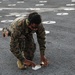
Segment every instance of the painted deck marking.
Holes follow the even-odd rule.
[[[12,20],[2,20],[1,23],[8,23],[14,21]]]
[[[35,6],[44,6],[44,4],[35,4]]]
[[[16,3],[24,3],[24,1],[19,1]]]
[[[41,23],[45,24],[55,24],[57,22],[55,21],[45,21]]]
[[[8,6],[16,6],[16,4],[8,4]]]
[[[39,1],[39,3],[47,3],[47,1]]]
[[[58,13],[55,15],[68,15],[68,13]]]
[[[75,8],[73,7],[65,7],[53,8],[6,8],[2,7],[4,8],[0,8],[2,10],[37,10],[35,11],[41,12],[42,11],[43,12],[49,11],[62,10],[75,10]],[[39,10],[40,10],[40,11],[39,11]]]
[[[75,6],[75,4],[66,4],[66,6]]]
[[[67,11],[75,10],[75,8],[64,8],[64,10],[69,10]]]
[[[70,0],[73,2],[75,2],[75,0]]]

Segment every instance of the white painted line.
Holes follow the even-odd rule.
[[[8,13],[11,15],[5,15],[8,16],[17,16],[15,17],[23,16],[27,16],[28,13],[20,13],[14,12],[16,13]]]
[[[20,14],[16,12],[14,13],[8,13],[11,15],[15,15]]]
[[[47,3],[47,1],[39,1],[39,3]]]
[[[68,13],[58,13],[55,15],[68,15]]]
[[[24,1],[19,1],[16,3],[24,3]]]
[[[4,15],[8,17],[11,16],[13,15],[11,15]]]
[[[55,24],[57,22],[55,21],[45,21],[41,23],[45,24]]]
[[[1,22],[3,23],[7,21],[8,20],[2,20]]]
[[[50,25],[51,24],[57,23],[54,21],[50,21]]]
[[[18,14],[14,16],[18,17],[23,16],[28,16],[24,14]]]
[[[37,4],[34,6],[44,6],[44,4]]]
[[[0,31],[4,30],[2,29],[4,28],[0,28]]]
[[[27,15],[18,14],[14,16],[17,16],[15,17],[27,16]]]
[[[75,4],[66,4],[66,6],[75,6]]]
[[[72,0],[72,2],[75,2],[75,0]]]
[[[8,20],[8,22],[12,22],[14,20]]]
[[[70,10],[68,11],[72,10],[75,10],[75,8],[64,8],[64,10]]]
[[[68,13],[62,13],[62,15],[68,15]]]
[[[62,13],[58,13],[55,15],[62,15]]]
[[[1,1],[0,3],[2,3]]]
[[[35,10],[39,12],[44,11],[42,12],[48,11],[52,11],[59,10],[63,10],[63,8],[0,8],[2,10]]]
[[[16,14],[18,15],[14,15],[17,17],[22,16],[20,14]]]
[[[22,14],[24,15],[20,15],[23,16],[28,16],[26,14]]]
[[[0,8],[2,10],[34,10],[38,12],[44,12],[51,11],[64,10],[75,10],[75,8],[73,7],[60,7],[58,8]]]
[[[19,14],[20,13],[15,13],[17,12],[13,13],[9,13],[9,15],[4,15],[7,16],[15,16]]]
[[[8,6],[16,6],[16,4],[8,4]]]
[[[0,11],[4,10],[0,8]]]
[[[1,23],[8,23],[14,21],[12,20],[2,20]]]
[[[45,33],[48,34],[51,32],[46,30]]]
[[[0,8],[0,9],[5,10],[54,10],[59,9],[57,10],[61,10],[65,7],[60,7],[62,8]]]

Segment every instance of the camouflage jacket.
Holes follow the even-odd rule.
[[[20,35],[25,35],[26,37],[26,34],[33,34],[35,32],[37,36],[37,38],[39,45],[40,50],[40,54],[43,55],[45,54],[45,47],[46,49],[45,44],[45,30],[42,24],[40,24],[37,31],[29,31],[28,26],[27,28],[28,23],[28,19],[24,17],[21,17],[17,18],[13,21],[9,27],[9,31],[11,32],[11,38],[13,33],[14,35],[13,34],[14,38],[14,39],[19,38]],[[15,31],[15,32],[14,33],[14,31]],[[17,43],[17,40],[16,41]]]

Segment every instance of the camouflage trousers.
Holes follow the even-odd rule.
[[[29,60],[33,60],[35,49],[36,51],[36,43],[35,45],[34,40],[32,34],[27,34],[25,37],[21,36],[18,40],[18,42],[16,44],[18,44],[18,46],[19,51],[18,53],[15,48],[15,51],[14,49],[15,44],[14,46],[12,45],[16,43],[13,43],[11,40],[10,45],[10,51],[14,53],[13,54],[19,59],[21,59],[21,58],[19,54],[20,54],[19,52],[21,52],[21,54],[23,54],[24,57]]]

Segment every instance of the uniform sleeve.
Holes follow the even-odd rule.
[[[40,53],[41,55],[45,55],[45,47],[46,49],[45,45],[46,41],[45,43],[45,30],[42,24],[39,26],[37,33],[36,31],[37,35],[37,39],[39,44],[40,49]]]
[[[19,38],[21,35],[22,34],[22,30],[23,30],[21,25],[19,25],[15,26],[13,29],[12,27],[11,38],[10,46],[10,50],[19,60],[23,61],[24,59],[22,55],[20,50],[19,49]],[[18,24],[18,23],[17,22],[17,24]]]

